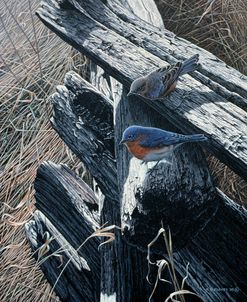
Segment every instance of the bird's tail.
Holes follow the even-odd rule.
[[[197,54],[188,59],[183,62],[180,69],[179,75],[182,75],[187,73],[190,72],[194,71],[198,66],[199,54]]]
[[[209,139],[203,134],[196,134],[194,135],[188,135],[184,136],[182,140],[184,141],[182,142],[196,142],[205,141]]]

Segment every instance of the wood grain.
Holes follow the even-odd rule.
[[[246,257],[243,252],[245,242],[244,238],[247,221],[247,214],[244,209],[236,205],[220,192],[215,189],[202,150],[195,144],[185,144],[174,156],[169,163],[160,163],[156,169],[148,173],[148,171],[155,164],[141,165],[139,160],[131,158],[127,150],[117,144],[123,130],[130,122],[158,126],[162,126],[174,130],[170,124],[162,118],[158,119],[155,112],[137,100],[134,104],[129,100],[119,96],[118,100],[114,98],[115,110],[115,118],[118,122],[115,126],[116,151],[118,170],[118,179],[120,190],[122,223],[126,226],[124,238],[132,245],[145,252],[147,244],[154,238],[163,220],[163,225],[171,230],[175,252],[176,268],[181,275],[185,276],[186,266],[189,261],[191,274],[187,281],[189,285],[207,301],[223,301],[230,298],[243,302],[246,298],[245,293],[244,272],[246,265]],[[80,85],[74,85],[73,93],[82,96],[81,90],[88,90],[89,84],[82,80]],[[161,239],[153,248],[153,253],[164,254],[165,248],[164,243]],[[80,82],[80,77],[71,71],[64,82]],[[235,258],[242,263],[242,270],[236,270],[236,261],[230,261],[231,257]],[[107,204],[113,210],[112,217],[118,221],[118,215],[114,214],[114,208]],[[70,138],[74,145],[81,140]],[[71,111],[67,108],[63,119]],[[138,254],[132,250],[132,259]],[[80,104],[92,98],[88,96]],[[117,249],[117,256],[121,255],[121,251]],[[129,265],[132,263],[127,261],[124,265]],[[98,95],[97,91],[89,92]],[[78,92],[74,93],[77,86]],[[198,265],[201,271],[198,273]],[[72,134],[77,132],[71,130]],[[146,286],[144,282],[140,285]]]
[[[191,76],[187,75],[181,78],[177,90],[170,95],[166,100],[146,102],[165,117],[178,128],[185,133],[203,132],[211,138],[211,142],[207,149],[242,177],[247,179],[247,170],[246,166],[247,158],[247,113],[229,100],[227,96],[223,96],[203,84]],[[93,61],[103,67],[106,72],[128,87],[135,78],[148,72],[153,69],[168,64],[164,60],[130,41],[112,29],[94,19],[92,10],[88,12],[84,9],[79,9],[64,10],[52,1],[42,2],[42,7],[38,11],[38,15],[44,23],[66,41],[83,53],[90,57]],[[241,75],[237,72],[236,80],[230,84],[222,85],[228,90],[227,86],[240,87],[239,90],[229,89],[240,96],[245,97],[243,93],[246,89],[245,80],[241,79]],[[214,56],[204,64],[202,53],[200,59],[203,66],[208,66],[211,59],[211,66],[216,66],[219,60]],[[231,82],[229,75],[225,73],[224,77],[226,83]],[[107,7],[102,7],[97,16],[107,11]],[[188,44],[186,49],[194,48],[198,51],[198,47]],[[223,62],[219,73],[224,74]],[[176,46],[184,40],[177,39]],[[173,45],[173,40],[167,40],[167,43]],[[110,22],[106,13],[105,22]],[[180,50],[181,54],[186,52]]]

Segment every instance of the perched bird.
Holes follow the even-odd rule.
[[[162,67],[152,72],[145,76],[138,78],[132,82],[128,96],[133,95],[139,95],[146,98],[151,99],[155,99],[162,98],[166,96],[171,92],[175,90],[176,86],[179,76],[183,75],[196,69],[198,65],[199,55],[197,54],[181,63],[180,61],[173,65],[170,65],[166,67]]]
[[[127,128],[123,133],[121,142],[127,146],[129,152],[134,156],[144,162],[157,161],[164,159],[167,155],[173,151],[175,147],[183,143],[190,142],[198,142],[207,140],[206,136],[202,134],[186,135],[170,132],[157,128],[149,127],[145,127],[133,125]]]

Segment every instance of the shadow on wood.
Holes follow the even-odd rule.
[[[244,271],[236,273],[236,263],[231,260],[233,256],[245,263],[245,256],[242,252],[244,248],[244,232],[239,231],[246,229],[246,211],[238,206],[233,206],[232,202],[215,189],[208,170],[203,153],[196,144],[187,144],[175,153],[170,164],[160,163],[154,171],[146,174],[153,164],[147,166],[140,166],[140,161],[131,158],[130,166],[126,165],[130,157],[126,150],[117,146],[117,156],[120,186],[122,178],[122,193],[123,197],[122,210],[122,223],[128,226],[129,230],[125,232],[125,240],[143,250],[159,230],[161,219],[165,226],[169,227],[173,236],[173,245],[178,251],[173,255],[176,262],[176,269],[185,277],[187,263],[190,263],[189,270],[190,274],[187,283],[206,300],[220,299],[226,297],[243,301],[245,297]],[[138,101],[129,109],[128,99],[120,105],[116,103],[116,114],[124,115],[127,122],[131,118],[136,122],[142,118],[157,125],[166,123],[166,127],[172,127],[163,119],[158,119],[148,108],[141,104],[142,111],[137,107]],[[162,241],[154,247],[153,252],[164,254],[165,246]],[[69,73],[68,78],[78,81],[79,77],[73,73]],[[226,288],[230,290],[228,291],[212,290],[216,288]],[[149,118],[145,117],[145,109],[149,114]],[[64,116],[70,112],[68,106]],[[71,131],[72,135],[77,135],[75,131]],[[231,248],[226,244],[231,241]],[[81,98],[82,93],[75,94]],[[86,82],[82,80],[83,85],[87,86]],[[211,278],[212,274],[219,277]],[[118,142],[118,134],[115,138]],[[56,98],[59,99],[59,92]],[[70,136],[71,141],[75,140]],[[207,270],[202,268],[207,266]],[[177,184],[177,188],[173,185]],[[183,190],[179,190],[181,186]]]
[[[234,69],[227,66],[216,57],[204,50],[182,39],[173,36],[172,38],[160,30],[153,30],[152,35],[148,29],[149,25],[146,25],[147,31],[143,30],[146,36],[152,37],[152,43],[157,49],[155,54],[151,53],[146,45],[145,41],[137,46],[131,40],[142,39],[142,33],[143,27],[128,25],[128,19],[122,20],[121,33],[130,27],[137,31],[134,36],[130,33],[125,37],[119,33],[113,25],[108,14],[108,9],[106,5],[96,13],[92,11],[92,6],[87,5],[84,10],[82,2],[72,1],[81,4],[81,9],[64,10],[51,0],[42,1],[42,6],[37,13],[43,22],[67,42],[86,55],[99,65],[109,74],[128,87],[134,79],[158,67],[167,65],[166,60],[157,55],[167,46],[166,53],[172,54],[177,53],[185,53],[194,54],[199,52],[203,75],[208,77],[208,81],[204,80],[204,84],[189,75],[185,75],[179,82],[178,89],[165,100],[147,103],[185,133],[202,132],[209,135],[212,139],[209,151],[242,177],[247,179],[246,163],[247,159],[247,140],[245,139],[247,131],[247,112],[231,102],[235,95],[242,99],[242,105],[246,110],[245,99],[247,94],[246,83],[246,78]],[[221,95],[216,85],[206,86],[209,82],[218,80],[220,85],[229,90],[227,94]],[[104,22],[100,19],[102,15],[102,11],[106,13]],[[117,25],[118,21],[115,13],[115,21]],[[228,76],[231,71],[231,77]]]

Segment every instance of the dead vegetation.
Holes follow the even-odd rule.
[[[226,62],[226,63],[242,72],[243,74],[247,74],[247,29],[246,25],[247,13],[247,2],[244,0],[178,0],[155,0],[158,6],[162,15],[166,28],[181,36],[195,44],[211,52]]]
[[[0,232],[1,236],[1,270],[0,301],[58,301],[56,297],[50,295],[50,287],[44,279],[32,256],[30,249],[25,239],[23,224],[31,217],[34,210],[33,183],[37,168],[42,161],[51,160],[57,163],[65,163],[75,170],[80,166],[78,160],[71,153],[51,128],[49,122],[51,114],[51,106],[48,98],[54,90],[55,86],[62,83],[65,73],[72,69],[82,74],[84,70],[84,58],[52,33],[35,17],[34,13],[39,1],[21,0],[22,1],[4,0],[0,3],[1,14],[0,19],[1,26],[0,35],[1,46],[0,59],[1,102],[0,107],[0,164],[1,182],[0,186],[1,214]],[[169,1],[163,0],[157,0],[167,28],[214,53],[229,64],[246,74],[247,53],[246,49],[247,31],[245,23],[247,12],[247,2],[243,0],[222,0],[218,1],[194,0]],[[247,193],[247,186],[245,182],[217,160],[211,157],[210,166],[222,190],[242,202],[246,201]]]
[[[0,20],[1,24],[0,37],[1,44],[0,61],[1,100],[0,109],[0,157],[1,191],[0,195],[1,205],[1,222],[0,226],[1,246],[1,261],[0,268],[1,272],[0,301],[48,301],[48,294],[51,288],[44,280],[40,271],[32,258],[31,251],[25,239],[23,225],[32,215],[34,209],[33,184],[37,168],[41,162],[48,159],[58,163],[62,162],[67,164],[74,169],[78,168],[78,161],[50,127],[49,119],[51,115],[51,105],[48,98],[54,90],[55,86],[62,83],[66,72],[73,69],[79,72],[83,71],[83,57],[72,49],[52,33],[35,17],[34,12],[39,2],[27,0],[19,1],[8,1],[3,0],[0,5],[1,13]],[[50,297],[51,301],[54,301],[54,297]]]

